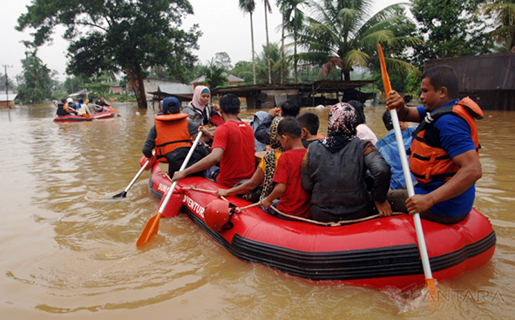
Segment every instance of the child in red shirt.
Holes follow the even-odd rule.
[[[277,130],[280,142],[286,151],[279,158],[273,181],[276,185],[274,189],[270,195],[261,201],[262,206],[269,208],[273,201],[280,197],[280,201],[277,205],[277,209],[282,212],[291,215],[307,218],[311,217],[310,210],[310,194],[303,189],[301,185],[301,166],[303,158],[306,152],[301,139],[302,132],[298,121],[292,117],[285,117],[279,124]]]

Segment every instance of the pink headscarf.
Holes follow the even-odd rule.
[[[195,107],[201,111],[203,111],[205,107],[205,105],[202,105],[200,100],[202,92],[206,92],[210,93],[210,91],[208,87],[204,86],[197,86],[195,88],[193,97],[192,102],[194,106]]]

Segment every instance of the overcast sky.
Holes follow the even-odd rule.
[[[188,17],[183,25],[188,28],[195,23],[198,23],[203,34],[199,40],[200,50],[194,51],[201,63],[205,64],[218,52],[228,52],[233,65],[237,62],[242,60],[251,61],[250,23],[249,16],[239,9],[237,0],[189,0],[194,8],[195,15]],[[15,30],[18,17],[27,11],[26,6],[30,4],[32,0],[0,0],[0,11],[2,15],[0,22],[1,37],[0,62],[2,68],[0,73],[5,73],[4,65],[13,66],[6,69],[10,79],[22,72],[21,61],[24,57],[24,47],[21,41],[26,40],[32,41],[31,30],[27,30],[22,33]],[[63,29],[58,29],[54,34],[52,43],[39,48],[38,55],[49,68],[59,72],[61,81],[65,80],[66,56],[67,43],[62,37]],[[261,52],[266,40],[264,21],[264,8],[261,0],[257,0],[254,16],[254,28],[255,48],[256,52]],[[274,1],[270,1],[273,6],[273,12],[268,17],[270,42],[279,42],[281,34],[279,27],[282,19]],[[400,0],[375,0],[374,12],[394,3],[405,2]]]

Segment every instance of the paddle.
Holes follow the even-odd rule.
[[[177,181],[173,181],[172,186],[168,189],[165,198],[159,208],[157,214],[150,218],[140,236],[137,241],[136,246],[140,247],[149,241],[153,236],[157,234],[159,226],[159,221],[164,210],[177,184]],[[184,170],[192,155],[202,135],[202,131],[199,131],[197,136],[186,157],[179,170],[180,171]]]
[[[136,175],[125,189],[124,191],[120,193],[112,197],[114,198],[125,198],[127,193],[132,186],[143,172],[146,169],[150,162],[151,161],[147,159],[146,163],[142,167],[138,172]]]
[[[429,292],[434,299],[436,299],[437,291],[435,282],[432,276],[426,245],[419,213],[413,214],[413,216],[422,263],[427,287]],[[410,173],[405,149],[397,113],[396,109],[391,109],[390,112],[397,142],[404,175],[408,192],[408,196],[411,197],[415,195],[414,189]],[[380,61],[382,78],[385,92],[387,98],[391,90],[391,85],[387,71],[382,49],[380,44],[378,44],[378,53]]]

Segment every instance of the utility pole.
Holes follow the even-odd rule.
[[[7,68],[11,68],[14,66],[10,65],[3,65],[3,66],[5,69],[5,75],[6,87],[6,91],[7,105],[11,110],[11,108],[8,95],[8,81]]]

